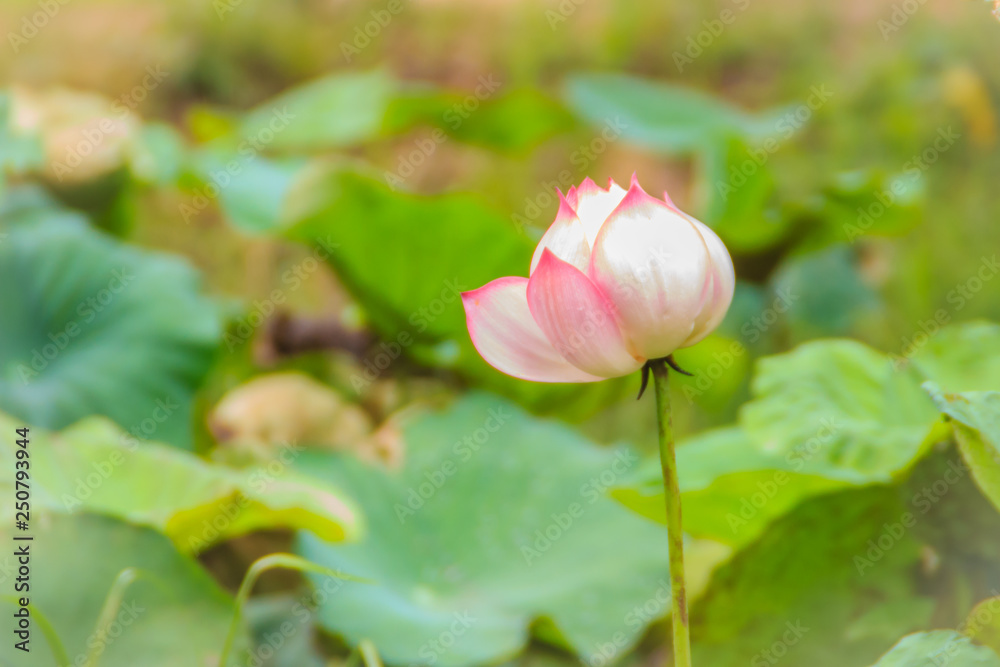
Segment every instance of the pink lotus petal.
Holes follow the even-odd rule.
[[[577,202],[577,190],[576,186],[571,186],[567,191],[566,198],[570,205],[575,209]]]
[[[710,292],[701,312],[696,319],[695,327],[688,339],[680,347],[689,347],[704,339],[721,323],[732,301],[735,287],[735,272],[731,258],[721,239],[708,227],[696,219],[688,217],[704,239],[710,256],[711,266],[709,273],[710,285]]]
[[[531,315],[526,298],[528,279],[521,277],[504,277],[495,280],[480,288],[462,294],[470,336],[477,350],[487,362],[502,372],[521,379],[539,382],[593,382],[604,378],[588,374],[569,363],[551,344]]]
[[[575,195],[575,201],[570,200],[583,226],[589,244],[592,248],[603,223],[626,195],[626,191],[611,179],[608,190],[601,189],[591,178],[586,178],[577,189]]]
[[[529,280],[527,291],[528,305],[535,320],[560,354],[575,366],[595,375],[606,377],[615,377],[628,374],[640,368],[645,360],[630,354],[616,320],[613,306],[587,276],[574,266],[557,258],[551,251],[545,250],[535,272]]]
[[[709,253],[705,240],[690,220],[646,193],[634,180],[628,193],[603,226],[593,247],[589,275],[600,290],[613,302],[621,329],[635,353],[647,358],[664,357],[682,345],[693,334],[696,318],[703,308],[707,299],[706,285],[710,269]]]
[[[582,271],[586,271],[589,264],[590,250],[582,225],[576,213],[560,191],[559,196],[560,204],[556,219],[543,236],[535,250],[531,263],[529,274],[534,271],[545,249],[549,249],[559,258],[575,266]]]

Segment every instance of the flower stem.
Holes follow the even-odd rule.
[[[683,540],[680,492],[678,482],[668,381],[668,368],[664,359],[650,361],[654,382],[658,422],[659,447],[665,494],[667,532],[668,530],[672,607],[674,667],[691,667],[691,658],[683,551]]]
[[[311,572],[346,581],[372,583],[368,580],[322,566],[295,555],[286,553],[274,553],[258,559],[250,566],[236,594],[234,615],[224,642],[217,667],[228,667],[230,654],[241,629],[242,612],[259,577],[266,571],[272,569],[287,569],[302,572]],[[363,652],[362,657],[367,658]]]

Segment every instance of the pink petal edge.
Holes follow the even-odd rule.
[[[529,279],[521,277],[501,277],[478,289],[461,293],[469,331],[473,344],[485,361],[503,373],[525,380],[540,382],[594,382],[605,378],[586,373],[569,363],[552,345],[533,318],[528,306],[526,294]]]
[[[614,304],[622,330],[636,354],[650,358],[664,357],[683,345],[692,336],[697,318],[706,304],[710,265],[710,256],[704,239],[690,219],[658,199],[647,194],[634,177],[629,191],[605,222],[593,246],[588,274],[595,284]]]
[[[555,349],[573,365],[595,375],[606,377],[616,377],[628,374],[640,368],[644,361],[631,353],[619,328],[613,304],[584,273],[569,263],[561,260],[548,250],[544,250],[537,269],[528,282],[527,299],[531,314]]]
[[[723,242],[711,228],[690,216],[689,219],[702,236],[708,250],[710,263],[709,277],[711,278],[711,291],[697,319],[696,326],[687,340],[681,346],[689,347],[703,340],[717,328],[724,318],[733,299],[735,288],[735,273],[731,257]]]
[[[599,187],[593,180],[587,177],[577,189],[575,201],[571,201],[583,226],[587,238],[588,244],[592,247],[604,223],[626,195],[626,190],[617,185],[613,179],[609,179],[609,185],[607,190]]]
[[[590,261],[590,246],[588,242],[582,225],[576,212],[566,198],[557,190],[560,203],[556,218],[537,245],[530,264],[529,275],[534,272],[541,258],[543,251],[547,249],[553,252],[557,257],[574,265],[582,271],[586,271]]]

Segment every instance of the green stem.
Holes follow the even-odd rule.
[[[71,662],[67,652],[51,622],[48,619],[36,606],[28,603],[27,608],[31,615],[33,622],[38,626],[47,642],[58,667],[71,667]],[[19,605],[19,596],[11,595],[0,595],[0,600],[6,601],[15,606]]]
[[[365,639],[360,641],[359,648],[361,656],[366,667],[383,667],[383,664],[379,656],[375,646],[370,640]]]
[[[683,539],[680,491],[678,481],[668,381],[668,368],[664,359],[650,361],[654,382],[658,421],[659,449],[664,484],[669,551],[672,605],[674,667],[691,667],[691,658],[683,551]]]
[[[126,590],[137,578],[137,569],[129,567],[122,570],[116,577],[109,591],[98,617],[94,634],[97,641],[89,642],[91,648],[86,657],[85,666],[90,667],[96,667],[100,655],[98,651],[103,649],[106,631],[111,624],[120,607]]]
[[[363,583],[371,583],[370,580],[358,577],[322,566],[292,554],[282,553],[276,553],[261,558],[254,562],[246,573],[235,598],[235,609],[228,633],[225,639],[218,664],[221,667],[226,667],[241,625],[242,611],[248,600],[254,586],[261,575],[266,571],[277,568],[294,570],[301,572],[310,572],[342,580]]]

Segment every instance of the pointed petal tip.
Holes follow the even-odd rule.
[[[576,186],[571,186],[567,191],[566,198],[575,209],[578,204],[578,197],[577,190]]]
[[[587,239],[588,244],[592,247],[601,228],[604,223],[626,195],[626,190],[614,183],[613,179],[609,179],[609,186],[608,190],[598,187],[588,176],[580,185],[576,192],[575,201],[571,201],[583,226]]]
[[[568,199],[557,187],[556,189],[558,194],[559,206],[557,213],[557,219],[564,217],[570,216],[575,218],[577,215],[575,208]]]
[[[592,195],[605,190],[599,187],[588,175],[581,183],[577,190],[578,197],[582,195]]]
[[[556,191],[558,200],[562,201],[566,199],[567,197],[563,193],[560,188],[556,187],[555,190]]]
[[[626,188],[623,187],[616,182],[613,178],[608,178],[608,192],[612,192],[617,191],[625,192]]]
[[[490,285],[489,282],[488,284],[476,289],[461,292],[460,295],[467,318],[471,317],[474,309],[481,304],[479,302],[481,296]]]
[[[666,190],[664,190],[663,194],[664,202],[671,208],[679,213],[681,212],[675,203],[674,203]]]
[[[633,178],[627,193],[616,208],[612,215],[629,211],[638,208],[653,205],[664,206],[664,202],[652,197],[646,193],[638,182],[637,178],[633,174]]]
[[[558,210],[554,220],[537,245],[533,254],[529,269],[529,276],[536,270],[544,251],[548,250],[560,258],[578,267],[585,267],[589,261],[590,247],[586,238],[585,232],[575,207],[560,193]]]

